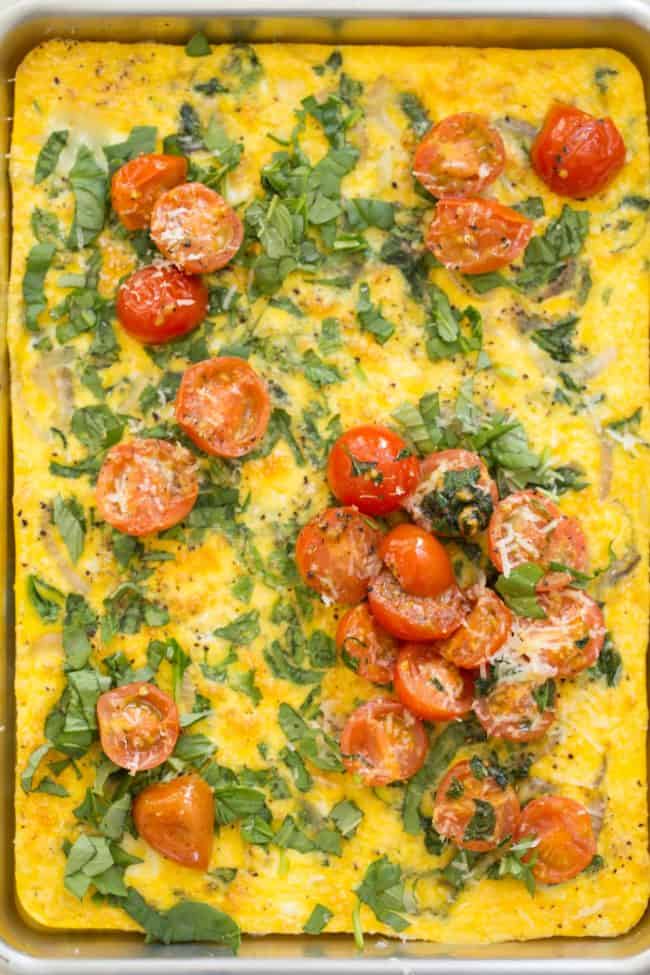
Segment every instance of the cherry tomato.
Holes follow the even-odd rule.
[[[540,694],[538,701],[532,693],[540,686],[526,681],[517,682],[504,680],[499,682],[487,695],[475,698],[473,708],[478,719],[489,737],[519,742],[526,742],[536,740],[544,736],[555,720],[555,708],[552,702],[544,702]]]
[[[434,597],[417,597],[404,592],[391,572],[385,569],[372,581],[368,593],[369,606],[373,615],[384,629],[399,639],[416,642],[428,642],[449,636],[460,626],[468,611],[467,603],[456,583]]]
[[[296,558],[299,571],[305,583],[328,600],[339,603],[350,604],[358,603],[366,597],[371,580],[380,571],[381,565],[378,551],[381,535],[355,507],[331,507],[320,513],[301,529],[296,544]]]
[[[150,231],[153,241],[164,256],[186,272],[192,274],[210,273],[222,268],[230,262],[240,248],[244,235],[243,225],[238,215],[219,194],[202,184],[194,182],[182,184],[162,194],[155,203],[152,214]]]
[[[428,740],[423,724],[397,701],[380,698],[361,705],[350,715],[342,732],[341,749],[344,765],[348,772],[358,775],[367,786],[381,786],[411,778],[423,766],[428,748]]]
[[[557,676],[564,678],[573,677],[596,662],[605,640],[606,630],[603,615],[597,603],[583,591],[568,588],[541,595],[538,601],[546,613],[546,619],[523,619],[519,620],[521,640],[526,649],[526,654],[532,658],[538,657],[556,670]]]
[[[409,524],[401,524],[392,529],[384,538],[379,553],[381,558],[406,593],[417,596],[435,596],[454,584],[455,580],[449,556],[443,545],[430,533],[417,526]]]
[[[233,357],[219,357],[198,362],[184,371],[177,395],[175,411],[177,423],[196,445],[208,454],[231,458],[241,457],[257,447],[265,435],[270,417],[271,407],[268,390],[264,381],[244,359]]]
[[[111,196],[112,206],[123,225],[129,230],[143,229],[149,225],[154,204],[162,193],[185,181],[187,174],[187,160],[181,156],[157,154],[145,154],[129,161],[123,165],[113,174],[111,184]]]
[[[396,510],[416,485],[418,477],[418,460],[409,450],[405,441],[386,427],[367,425],[350,429],[337,439],[330,452],[328,460],[328,480],[334,496],[344,504],[353,504],[361,511],[370,515],[382,515]]]
[[[432,822],[437,831],[461,848],[481,853],[493,849],[515,833],[520,813],[520,805],[516,794],[510,785],[503,787],[485,770],[473,770],[471,761],[461,761],[450,768],[442,780],[436,792]]]
[[[209,865],[213,841],[214,819],[214,803],[212,790],[198,774],[191,773],[167,782],[156,783],[143,789],[133,801],[133,819],[139,834],[150,846],[167,858],[184,866],[206,871]]]
[[[487,662],[507,640],[512,623],[512,613],[494,591],[483,587],[464,592],[473,604],[470,613],[451,637],[438,643],[437,650],[445,658],[461,668],[474,669]]]
[[[503,170],[505,162],[505,150],[500,134],[480,115],[468,112],[449,116],[431,128],[418,145],[414,158],[413,173],[423,186],[436,197],[448,197],[469,196],[478,194],[497,178]]]
[[[97,510],[102,519],[126,534],[140,536],[162,531],[182,521],[192,509],[198,495],[198,482],[195,459],[184,447],[158,439],[137,438],[113,446],[106,454],[98,477],[96,489]]]
[[[447,721],[465,716],[472,709],[473,682],[467,674],[463,674],[453,665],[439,655],[435,646],[426,644],[408,643],[400,650],[395,671],[394,684],[397,695],[402,703],[419,718],[430,721]]]
[[[531,149],[531,159],[537,175],[557,194],[574,198],[588,198],[598,193],[611,183],[625,163],[626,151],[624,140],[611,118],[597,118],[573,106],[556,104],[548,112],[543,126],[536,138]]]
[[[596,842],[590,815],[583,805],[566,797],[547,795],[530,801],[522,811],[517,830],[517,842],[534,837],[539,842],[522,858],[525,862],[535,857],[532,869],[533,875],[538,882],[546,884],[558,884],[571,879],[588,867],[596,853]]]
[[[388,684],[392,682],[398,648],[397,641],[387,632],[381,628],[369,611],[367,603],[364,602],[346,612],[338,624],[336,635],[336,643],[346,664],[360,676],[377,684]]]
[[[119,288],[116,307],[117,316],[121,324],[128,333],[140,341],[150,344],[161,344],[184,335],[196,328],[206,316],[208,305],[208,291],[200,278],[188,276],[172,266],[150,265],[133,273]]]
[[[497,270],[513,262],[523,252],[531,237],[533,229],[533,222],[517,212],[492,200],[480,198],[458,198],[441,199],[437,204],[435,214],[428,230],[425,242],[438,261],[446,267],[466,274],[477,274]]]
[[[462,449],[451,449],[430,454],[420,464],[419,482],[415,490],[404,503],[404,507],[419,525],[428,530],[443,535],[471,538],[483,531],[487,526],[494,507],[498,501],[498,490],[485,464],[478,454]]]
[[[180,731],[178,710],[172,698],[153,684],[142,681],[131,683],[101,694],[97,702],[97,717],[102,748],[107,757],[117,765],[133,773],[157,767],[167,760],[174,750]]]
[[[554,562],[561,560],[563,565],[582,572],[587,568],[587,550],[585,537],[577,520],[563,516],[560,510],[550,499],[535,491],[520,491],[510,495],[498,503],[490,521],[488,532],[488,544],[489,556],[498,571],[507,574],[518,565],[527,562],[533,562],[547,569]]]

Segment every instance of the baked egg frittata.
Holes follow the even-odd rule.
[[[21,907],[35,923],[55,928],[144,930],[153,940],[212,940],[236,949],[240,934],[354,932],[455,943],[624,933],[641,917],[648,899],[645,660],[648,616],[647,128],[641,78],[627,58],[612,50],[525,51],[275,44],[210,46],[199,34],[186,46],[50,41],[31,52],[17,71],[11,167],[13,222],[9,333],[12,381],[16,553],[17,698],[16,879]]]

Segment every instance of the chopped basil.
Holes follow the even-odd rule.
[[[69,593],[66,598],[63,626],[63,646],[66,656],[65,669],[75,671],[85,667],[92,649],[90,638],[95,634],[97,627],[97,616],[81,594]]]
[[[104,615],[102,619],[101,630],[103,643],[108,644],[117,633],[129,634],[138,633],[143,625],[152,627],[165,625],[169,619],[169,614],[165,606],[149,600],[140,586],[132,582],[127,581],[119,585],[109,596],[104,599]]]
[[[379,344],[384,345],[395,332],[395,325],[382,316],[380,307],[372,304],[369,286],[363,282],[359,288],[357,304],[357,318],[362,330],[370,332]]]
[[[400,106],[402,110],[407,117],[413,130],[418,137],[422,137],[428,131],[432,124],[430,117],[427,111],[418,96],[411,92],[405,92],[400,95]]]
[[[323,76],[327,70],[334,72],[340,70],[343,60],[341,53],[337,50],[334,49],[323,64],[315,65],[311,68],[317,76]]]
[[[67,145],[69,134],[69,130],[63,130],[53,131],[48,137],[40,151],[35,165],[34,182],[38,184],[54,172],[63,148]]]
[[[592,679],[603,679],[608,687],[615,687],[619,683],[622,672],[623,666],[622,656],[616,648],[610,633],[607,633],[602,647],[596,662],[587,672]]]
[[[305,314],[292,300],[285,296],[281,296],[279,297],[274,297],[269,300],[269,306],[271,307],[278,308],[297,318],[304,318]]]
[[[404,885],[400,866],[392,863],[385,855],[369,865],[360,886],[356,888],[356,893],[360,901],[370,907],[378,920],[398,932],[402,932],[409,926],[409,922],[399,913],[407,910],[404,899]]]
[[[224,626],[218,628],[213,631],[214,635],[220,638],[228,641],[237,646],[242,646],[247,645],[259,636],[261,630],[259,622],[259,611],[254,609],[242,614],[230,623]]]
[[[209,759],[216,750],[217,744],[205,735],[197,733],[193,734],[183,733],[178,740],[173,753],[173,758],[185,763],[196,766],[201,764]]]
[[[607,93],[609,86],[610,80],[619,74],[618,70],[603,66],[598,66],[594,72],[594,81],[599,90],[600,94],[603,95]]]
[[[42,620],[49,623],[54,622],[58,619],[64,602],[64,596],[60,591],[35,574],[29,574],[27,581],[27,590],[28,598]]]
[[[255,581],[253,576],[240,576],[233,584],[231,587],[231,591],[234,597],[244,603],[249,603],[253,592]]]
[[[579,319],[576,315],[568,315],[544,328],[538,329],[532,332],[531,339],[556,361],[564,363],[572,361],[578,350],[572,345]]]
[[[244,43],[239,43],[232,46],[229,53],[221,66],[221,71],[226,74],[232,75],[234,80],[239,80],[239,93],[245,92],[259,82],[264,74],[263,66],[258,55],[253,47]]]
[[[237,785],[232,785],[214,789],[216,818],[218,823],[222,825],[227,825],[244,817],[258,814],[265,808],[266,802],[264,793],[258,790]]]
[[[312,935],[317,935],[321,933],[334,915],[330,909],[319,903],[315,905],[309,917],[303,926],[303,932]]]
[[[188,57],[202,57],[210,55],[211,51],[210,43],[204,33],[200,31],[191,37],[185,46],[185,52]]]
[[[100,674],[89,666],[79,670],[68,671],[66,675],[67,681],[66,686],[58,702],[46,718],[45,727],[45,736],[57,750],[74,759],[82,757],[96,738],[97,727],[96,714],[96,705],[99,695],[110,688],[111,682],[110,678]]]
[[[533,869],[538,857],[535,847],[538,841],[536,837],[524,838],[516,843],[507,847],[505,852],[496,862],[491,864],[487,870],[487,876],[493,879],[499,879],[508,876],[523,883],[531,896],[535,894],[536,884]]]
[[[203,83],[198,83],[193,86],[193,90],[207,96],[211,96],[220,93],[226,93],[229,89],[221,83],[220,79],[213,77]]]
[[[565,204],[559,217],[551,221],[541,237],[533,237],[525,251],[522,270],[516,275],[515,280],[518,287],[525,291],[534,290],[555,280],[564,269],[569,258],[578,256],[583,246],[589,230],[589,212],[585,210],[578,211]]]
[[[305,352],[303,359],[304,363],[304,374],[306,379],[313,385],[318,388],[339,382],[344,378],[336,366],[324,362],[311,348]]]
[[[86,520],[83,507],[73,496],[65,500],[58,494],[54,500],[52,512],[52,519],[60,534],[72,561],[76,564],[83,551],[86,529]]]
[[[107,161],[110,175],[122,165],[138,156],[155,152],[157,135],[157,129],[153,126],[136,126],[131,131],[127,139],[123,142],[103,147],[103,151]]]
[[[45,279],[55,253],[55,246],[51,243],[46,242],[34,245],[28,253],[22,289],[25,313],[25,325],[31,331],[39,331],[38,319],[40,315],[47,307],[44,289]]]
[[[426,347],[427,355],[433,361],[452,357],[460,353],[481,352],[483,334],[481,314],[471,305],[461,311],[451,306],[445,293],[435,285],[430,285],[428,290],[429,294],[429,304],[431,319],[424,325],[427,334]]]
[[[526,562],[514,567],[507,576],[500,575],[495,585],[496,591],[500,594],[510,609],[518,615],[542,620],[546,615],[538,600],[536,589],[537,584],[545,574],[544,569],[532,562]]]
[[[353,198],[343,200],[343,208],[349,228],[355,231],[361,231],[371,227],[375,227],[385,230],[389,230],[394,226],[395,218],[395,208],[394,204],[378,199],[368,198]]]
[[[51,749],[51,744],[45,743],[37,748],[31,753],[26,766],[21,775],[21,786],[24,792],[28,793],[32,791],[33,787],[33,780],[37,770],[42,760]]]
[[[127,887],[126,896],[113,901],[114,905],[121,908],[144,929],[147,942],[160,942],[164,944],[198,942],[213,942],[223,944],[235,954],[239,948],[241,936],[240,929],[234,920],[226,914],[207,904],[189,900],[181,901],[168,910],[160,912],[149,905],[133,887]]]
[[[57,246],[62,242],[62,233],[59,221],[55,214],[37,207],[32,211],[31,220],[31,225],[32,231],[36,239],[41,243],[48,243]]]
[[[318,768],[327,771],[343,771],[343,765],[338,743],[321,729],[308,724],[293,707],[283,702],[279,707],[278,716],[279,723],[288,740],[298,751],[302,758],[309,761]]]
[[[474,840],[480,840],[491,839],[494,833],[496,822],[496,817],[494,806],[488,801],[474,798],[474,812],[465,829],[463,839],[466,842]]]
[[[99,167],[90,149],[83,145],[79,147],[75,161],[69,173],[69,178],[75,200],[74,216],[68,240],[68,246],[72,249],[80,250],[95,240],[103,228],[105,219],[108,183],[105,171]]]
[[[330,817],[337,829],[344,838],[350,838],[354,836],[364,815],[354,801],[350,800],[342,800],[331,809]]]
[[[545,216],[544,200],[538,196],[534,197],[529,197],[517,204],[514,204],[512,208],[531,219],[538,219]]]
[[[556,685],[554,679],[550,678],[543,683],[533,688],[531,692],[540,713],[553,708],[556,697]]]

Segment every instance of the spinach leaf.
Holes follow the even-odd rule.
[[[572,360],[578,351],[573,344],[573,340],[579,319],[576,315],[569,315],[547,326],[531,332],[531,340],[546,352],[556,361],[566,363]]]
[[[93,453],[97,453],[114,445],[121,439],[125,426],[125,420],[112,412],[108,406],[102,405],[87,406],[75,409],[71,422],[71,429],[74,435]]]
[[[41,619],[45,622],[54,622],[58,619],[64,600],[63,594],[57,589],[35,574],[29,574],[27,581],[27,591],[28,597]]]
[[[213,631],[214,635],[230,642],[237,646],[242,646],[247,645],[259,636],[261,630],[259,622],[259,611],[254,609],[242,614],[230,623],[224,626],[218,628]]]
[[[104,147],[103,151],[107,162],[110,174],[114,173],[119,167],[141,155],[154,153],[156,147],[157,129],[153,126],[134,126],[125,141]]]
[[[315,905],[309,917],[303,926],[302,931],[311,935],[317,935],[321,933],[334,915],[330,909],[319,903]]]
[[[34,180],[35,184],[39,183],[49,176],[55,170],[61,153],[63,149],[67,144],[69,135],[69,130],[63,130],[53,131],[49,136],[39,152],[35,167]]]
[[[495,589],[502,597],[511,610],[520,616],[538,619],[544,619],[546,615],[537,598],[536,585],[544,575],[544,569],[532,562],[525,562],[513,568],[508,576],[500,575],[495,585]]]
[[[103,229],[105,218],[108,184],[106,173],[98,165],[90,149],[82,145],[79,149],[74,163],[69,174],[69,178],[75,200],[74,216],[68,240],[68,246],[74,250],[79,250],[91,243]]]
[[[38,317],[47,307],[44,289],[45,279],[55,253],[56,247],[51,243],[44,242],[34,245],[27,256],[26,267],[22,287],[26,327],[31,331],[39,331]]]
[[[204,903],[188,900],[181,901],[168,910],[160,912],[149,905],[133,887],[128,887],[126,896],[114,902],[142,927],[145,932],[147,942],[161,942],[165,944],[200,942],[212,942],[224,944],[235,955],[239,949],[241,934],[239,927],[233,919],[226,914]]]
[[[427,111],[418,96],[411,92],[405,92],[400,95],[400,107],[409,120],[411,126],[416,135],[420,138],[428,131],[432,124],[430,117]]]
[[[211,51],[210,43],[204,33],[200,31],[192,36],[185,46],[185,52],[188,57],[202,57],[210,55]]]
[[[392,863],[385,855],[369,865],[360,886],[356,888],[356,893],[360,901],[370,907],[379,921],[399,932],[403,931],[409,926],[409,922],[397,912],[407,911],[404,899],[404,885],[400,866]]]
[[[357,318],[362,330],[370,332],[379,344],[384,345],[395,332],[395,325],[383,317],[380,306],[374,305],[371,300],[370,290],[367,284],[363,283],[359,286],[359,291],[356,310]]]
[[[58,529],[73,563],[77,562],[83,551],[86,529],[86,521],[83,507],[73,496],[65,500],[58,494],[54,500],[52,512],[53,522]]]

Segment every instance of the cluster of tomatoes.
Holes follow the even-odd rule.
[[[361,705],[348,717],[340,740],[345,767],[369,787],[407,780],[424,765],[429,739],[422,721],[447,722],[474,713],[490,738],[525,743],[542,738],[555,719],[554,703],[540,692],[549,677],[572,677],[595,663],[605,640],[605,625],[599,605],[580,589],[571,588],[572,572],[584,572],[587,566],[586,540],[577,519],[566,516],[543,493],[521,490],[499,501],[497,490],[481,457],[467,450],[454,449],[433,453],[420,463],[397,433],[380,426],[362,426],[348,431],[335,442],[327,462],[330,489],[343,506],[327,508],[303,527],[297,539],[296,556],[301,577],[329,603],[354,604],[340,619],[335,639],[344,661],[361,676],[378,685],[393,685],[396,697],[382,696]],[[469,762],[460,762],[450,769],[436,792],[433,821],[439,832],[462,847],[476,851],[492,849],[522,829],[530,829],[537,805],[527,805],[518,828],[520,809],[515,791],[490,775],[476,776]],[[446,513],[436,505],[441,498],[455,513],[456,534],[474,537],[487,526],[489,555],[496,569],[507,574],[531,561],[545,571],[537,585],[537,599],[545,615],[540,620],[514,616],[496,592],[481,583],[462,590],[457,583],[447,550],[431,531],[433,518]],[[465,837],[478,799],[491,803],[496,816],[489,836]],[[384,534],[370,516],[389,515],[399,511],[408,512],[416,522],[401,522]],[[586,822],[573,801],[546,798],[535,801]],[[477,694],[475,683],[498,659],[497,678],[489,689]],[[551,877],[540,856],[537,878],[551,883]],[[576,873],[586,865],[578,855]]]

